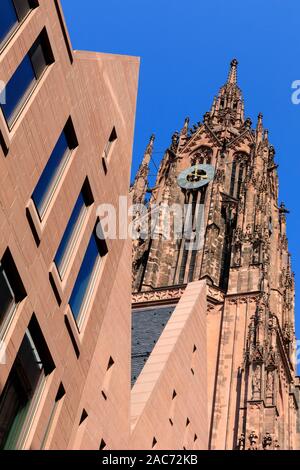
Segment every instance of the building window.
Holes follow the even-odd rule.
[[[1,5],[0,28],[0,48],[4,45],[17,27],[27,15],[29,11],[37,6],[37,2],[28,0],[1,0]]]
[[[7,249],[0,262],[0,339],[3,337],[12,319],[18,304],[26,297],[26,293],[9,250]]]
[[[44,29],[22,61],[9,81],[6,86],[6,103],[1,105],[2,111],[10,129],[11,128],[21,110],[38,81],[48,65],[54,61],[46,30]]]
[[[247,165],[249,160],[249,156],[246,153],[240,152],[235,154],[233,158],[231,178],[230,185],[230,195],[235,198],[240,199],[242,187],[246,174]]]
[[[44,339],[35,317],[33,317],[26,332],[13,366],[6,383],[0,398],[0,449],[23,449],[43,392],[47,376],[52,372],[55,367]]]
[[[2,327],[4,322],[6,318],[11,316],[16,307],[16,303],[15,296],[4,269],[0,263],[0,291],[1,295],[0,312],[0,326]]]
[[[106,442],[102,439],[101,438],[100,447],[99,445],[99,450],[102,451],[106,449]]]
[[[2,4],[1,9],[2,9],[0,19],[0,45],[5,42],[10,34],[15,28],[18,23],[18,19],[16,11],[12,0],[2,0]]]
[[[96,230],[95,230],[90,240],[76,281],[70,298],[69,304],[73,315],[79,327],[82,323],[83,315],[87,308],[94,288],[102,258],[107,254],[107,247],[105,241],[97,239]]]
[[[81,230],[85,217],[87,213],[87,207],[93,203],[93,199],[91,191],[87,179],[77,200],[73,210],[64,234],[54,260],[58,271],[61,278],[62,279],[66,271],[68,264],[73,252]]]
[[[233,196],[234,196],[235,185],[236,175],[237,168],[237,164],[236,160],[234,160],[232,166],[231,180],[230,185],[230,195]]]
[[[113,148],[117,140],[117,135],[115,127],[113,127],[113,129],[111,133],[108,141],[105,147],[104,151],[103,158],[106,164],[108,163],[110,156],[113,150]]]
[[[156,437],[153,437],[152,445],[152,449],[156,448],[157,444],[157,440]]]
[[[237,192],[236,196],[238,200],[240,198],[242,185],[244,178],[244,165],[242,164],[240,164],[239,171],[237,187]]]
[[[192,165],[201,164],[211,164],[213,152],[211,148],[206,146],[201,146],[197,151],[192,157],[191,161]]]
[[[72,124],[71,119],[69,119],[53,150],[51,155],[34,191],[32,195],[32,199],[34,202],[41,221],[42,220],[50,203],[68,162],[72,151],[78,144]]]

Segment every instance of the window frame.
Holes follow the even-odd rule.
[[[113,126],[112,130],[106,143],[103,153],[102,159],[104,164],[105,169],[106,171],[112,154],[118,139],[118,135],[115,126]]]
[[[13,303],[5,313],[3,317],[3,320],[0,324],[0,340],[3,340],[7,333],[14,318],[19,306],[22,301],[26,298],[27,294],[23,284],[16,265],[9,249],[8,247],[0,260],[0,269],[3,274],[3,277],[11,294],[13,298]]]
[[[15,294],[9,280],[1,261],[0,262],[0,273],[2,274],[8,288],[8,289],[12,296],[12,303],[8,309],[4,314],[3,318],[3,322],[0,323],[0,338],[3,337],[13,317],[18,305]]]
[[[73,253],[74,254],[80,235],[82,228],[87,217],[89,207],[93,204],[94,200],[87,177],[77,198],[76,202],[72,210],[72,212],[57,250],[54,258],[54,262],[61,281],[63,280],[68,270]],[[80,198],[82,199],[82,205],[80,211],[76,220],[73,226],[72,232],[66,245],[63,253],[61,259],[60,263],[57,262],[57,255],[61,247],[64,238],[68,228],[71,221],[77,205]]]
[[[80,332],[86,317],[88,311],[92,304],[91,301],[93,296],[95,292],[95,287],[99,278],[99,274],[102,267],[108,251],[107,245],[105,240],[100,240],[97,235],[97,228],[100,221],[98,220],[95,226],[90,238],[81,264],[74,284],[72,290],[69,300],[68,304],[78,330]],[[84,293],[81,303],[80,308],[77,315],[72,308],[71,303],[74,291],[79,280],[80,276],[82,272],[82,268],[85,262],[88,251],[93,238],[97,246],[97,250],[98,252]]]
[[[62,281],[64,277],[68,268],[69,263],[73,253],[74,253],[77,242],[79,238],[80,232],[82,228],[87,215],[88,210],[81,192],[73,209],[72,213],[67,225],[63,236],[54,258],[54,263],[58,272],[60,278]],[[78,215],[75,220],[74,225],[69,238],[63,251],[60,262],[57,261],[57,255],[63,241],[66,232],[70,224],[80,196],[81,196],[82,202]]]
[[[26,336],[32,347],[33,354],[40,368],[40,374],[32,396],[28,401],[28,407],[25,418],[23,422],[19,431],[18,436],[16,440],[16,449],[24,449],[26,442],[27,438],[32,427],[34,418],[42,397],[46,384],[47,380],[47,376],[37,347],[32,337],[29,329],[27,329],[24,336],[23,341]]]
[[[33,191],[31,197],[33,203],[38,216],[40,222],[42,223],[47,215],[50,206],[57,191],[57,189],[65,174],[66,169],[73,153],[78,146],[78,142],[76,136],[75,130],[73,125],[71,117],[70,117],[67,122],[59,136],[59,137],[41,173]],[[48,164],[53,156],[56,149],[63,135],[64,135],[66,142],[67,146],[60,160],[55,172],[52,176],[52,180],[53,180],[49,186],[47,193],[43,197],[44,200],[41,211],[39,208],[34,194],[37,190]]]
[[[63,176],[66,167],[70,159],[72,152],[72,150],[67,146],[60,160],[55,172],[52,176],[53,180],[44,196],[44,201],[41,208],[39,208],[34,193],[39,184],[42,177],[51,158],[54,154],[54,152],[59,141],[58,140],[45,166],[35,187],[31,197],[38,215],[40,222],[44,220],[46,214],[56,192],[58,186]],[[60,137],[63,135],[61,133]]]
[[[26,341],[29,346],[28,350],[31,350],[32,357],[40,371],[40,375],[37,376],[36,382],[32,384],[32,388],[26,386],[26,391],[23,383],[20,387],[16,402],[21,408],[15,410],[12,415],[10,422],[5,431],[1,445],[3,449],[16,449],[21,450],[26,448],[27,441],[34,423],[35,417],[40,404],[49,377],[55,369],[55,365],[48,347],[35,315],[33,315],[24,335],[16,357],[4,387],[0,396],[0,404],[5,407],[6,394],[10,386],[15,386],[16,382],[26,379],[31,373],[32,362],[27,365],[27,360],[25,356],[23,364],[20,359],[22,356],[22,348]],[[16,423],[16,420],[21,413],[21,422]],[[23,370],[21,376],[19,370]],[[23,411],[25,415],[22,417]]]
[[[10,3],[11,9],[12,9],[16,19],[15,18],[15,22],[6,33],[2,40],[0,38],[0,51],[2,50],[9,41],[12,36],[13,36],[19,25],[20,24],[16,9],[14,4],[13,0],[8,0]]]
[[[22,82],[22,92],[18,100],[14,104],[10,113],[9,113],[2,107],[6,105],[1,105],[1,109],[6,122],[9,129],[11,130],[15,122],[22,111],[26,101],[33,91],[36,84],[36,80],[33,67],[28,54],[26,54],[18,66],[15,71],[6,85],[6,91],[5,89],[6,98],[7,100],[9,87],[12,87],[11,83],[17,77],[24,78],[24,71],[26,71],[29,79],[27,84],[23,87],[26,82]]]
[[[12,27],[9,30],[0,42],[0,53],[4,52],[3,51],[17,32],[21,26],[26,20],[31,13],[39,6],[39,4],[38,0],[27,0],[29,8],[28,9],[25,15],[22,17],[19,16],[18,9],[15,4],[15,0],[10,0],[11,4],[16,16],[16,21]]]
[[[25,64],[26,58],[30,63],[33,74],[32,80],[30,84],[23,93],[21,97],[14,106],[13,110],[9,116],[2,107],[6,105],[0,104],[1,111],[8,128],[11,131],[19,118],[41,80],[49,68],[55,61],[50,42],[47,32],[46,27],[44,27],[30,48],[24,56],[9,79],[6,84],[6,89],[7,89],[13,79],[20,70],[21,66]],[[40,75],[38,76],[31,58],[33,51],[37,49],[38,45],[40,45],[45,58],[45,66]],[[6,100],[8,95],[6,90]]]

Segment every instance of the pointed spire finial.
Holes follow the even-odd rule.
[[[237,82],[237,69],[238,63],[237,59],[233,59],[231,62],[230,66],[230,70],[227,82],[229,84],[236,84]]]
[[[260,112],[258,115],[258,117],[256,129],[257,142],[260,143],[262,141],[263,137],[263,114]]]
[[[146,155],[152,154],[154,144],[155,140],[155,134],[152,134],[150,138],[149,143],[146,149],[146,151],[144,157],[144,159]]]
[[[185,133],[187,133],[189,128],[190,118],[188,117],[185,118],[184,126],[183,128]]]
[[[261,133],[262,135],[263,129],[263,114],[261,112],[258,114],[257,125],[257,132]]]
[[[279,212],[282,214],[289,214],[290,212],[286,207],[284,202],[281,202],[280,206],[279,207]]]
[[[187,132],[188,133],[190,118],[188,117],[186,117],[185,120],[184,125],[181,131],[181,136],[186,136]]]
[[[131,191],[134,204],[143,204],[145,200],[146,192],[147,194],[148,184],[149,166],[152,155],[155,138],[155,134],[151,134],[150,140],[148,144],[141,163],[135,177],[135,180],[131,188]]]

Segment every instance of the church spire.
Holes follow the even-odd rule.
[[[218,95],[214,100],[210,114],[213,124],[222,125],[226,128],[234,127],[238,128],[244,124],[244,106],[243,97],[240,89],[237,84],[237,71],[238,61],[234,58],[230,64],[230,68],[227,80],[225,84],[221,88]]]
[[[256,135],[257,141],[258,143],[262,141],[263,137],[263,129],[264,131],[263,124],[263,114],[260,112],[258,116],[256,130]]]
[[[152,156],[155,139],[155,135],[152,134],[148,145],[145,151],[142,162],[137,172],[134,183],[132,187],[131,192],[133,195],[133,204],[144,204],[146,194],[148,187],[149,164]]]
[[[234,59],[231,61],[229,74],[227,82],[229,84],[237,84],[237,69],[238,63],[237,59]]]

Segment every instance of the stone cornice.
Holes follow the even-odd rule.
[[[139,306],[147,306],[154,305],[158,303],[162,304],[163,303],[167,304],[171,302],[176,304],[180,299],[185,291],[186,286],[176,286],[174,287],[170,287],[134,293],[132,295],[132,303],[134,307]]]
[[[160,304],[177,303],[185,291],[187,286],[185,284],[180,286],[171,286],[163,288],[150,290],[149,291],[137,292],[132,294],[132,303],[133,307],[139,307],[155,305],[158,303]],[[224,303],[225,298],[225,294],[219,289],[213,286],[207,285],[207,297],[209,302],[216,304]]]

